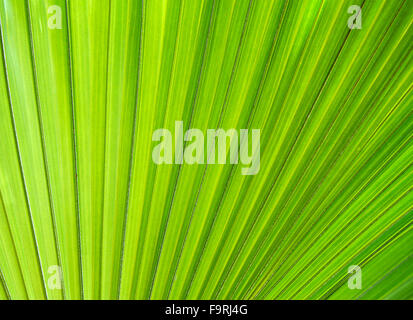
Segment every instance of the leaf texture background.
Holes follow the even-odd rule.
[[[0,80],[0,299],[413,299],[413,114],[413,2],[407,0],[77,0],[0,0],[1,61]],[[188,164],[156,165],[152,160],[152,133],[161,127],[174,131],[175,121],[182,121],[184,129],[234,128],[261,129],[260,170],[257,175],[241,175],[242,164]],[[351,264],[362,268],[362,290],[350,290],[347,284]],[[350,29],[347,24],[351,4],[362,8],[362,29]],[[62,290],[50,287],[51,266],[62,267]],[[61,28],[50,29],[50,7],[61,9]]]

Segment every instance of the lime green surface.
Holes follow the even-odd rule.
[[[0,0],[1,61],[0,66],[0,299],[413,299],[413,89],[413,2],[406,0],[95,0]],[[175,121],[183,121],[184,129],[261,129],[259,173],[255,175],[242,175],[243,164],[157,164],[152,161],[152,132],[162,127],[174,132]],[[347,23],[351,4],[362,7],[362,29],[350,29]],[[349,289],[350,265],[358,265],[362,271],[362,289]],[[62,289],[50,286],[53,266],[62,267]],[[50,19],[61,17],[61,28],[50,28]]]

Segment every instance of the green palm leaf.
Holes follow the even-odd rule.
[[[0,0],[1,62],[0,69],[0,299],[413,299],[413,198],[412,194],[413,112],[413,5],[408,0],[305,0],[301,1],[217,0]],[[205,133],[210,129],[260,129],[260,171],[255,175],[242,175],[244,164],[195,164],[181,163],[157,165],[152,159],[154,131],[162,127],[174,132],[177,121],[182,121],[183,132],[193,127]],[[348,267],[355,265],[362,269],[362,288],[350,289]],[[348,27],[352,4],[361,7],[361,29]],[[62,269],[61,288],[53,287],[54,266]]]

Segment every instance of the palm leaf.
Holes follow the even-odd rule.
[[[413,9],[411,1],[307,0],[264,1],[252,0],[140,0],[0,0],[1,62],[0,69],[0,299],[413,299],[413,292],[412,131],[413,31]],[[181,163],[157,165],[152,159],[152,134],[159,127],[174,131],[176,122],[182,120],[183,132],[193,127],[205,132],[211,128],[261,129],[260,169],[257,175],[242,175],[243,164],[195,164]],[[348,268],[354,264],[362,268],[362,289],[350,290]],[[350,29],[348,23],[352,4],[362,7],[362,29]],[[55,265],[62,269],[62,289],[49,285]],[[61,10],[61,27],[50,28],[50,18]]]

